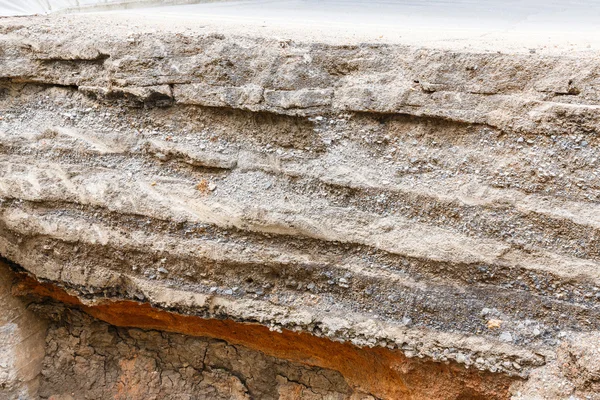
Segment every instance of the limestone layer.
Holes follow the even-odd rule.
[[[302,333],[361,348],[373,348],[517,379],[527,378],[534,369],[554,364],[560,344],[578,337],[584,347],[599,329],[600,273],[598,148],[600,61],[593,53],[572,57],[441,50],[377,44],[335,44],[273,38],[265,34],[234,35],[172,27],[165,31],[76,17],[6,19],[0,21],[0,254],[25,270],[35,280],[62,288],[88,308],[108,302],[129,302],[178,315],[266,326],[274,331]],[[420,387],[398,392],[375,382],[354,381],[346,375],[352,388],[376,397],[419,396]],[[585,384],[567,378],[566,394],[588,394],[597,381],[593,360],[579,366]]]

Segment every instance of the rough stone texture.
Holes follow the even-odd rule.
[[[516,380],[504,375],[464,368],[454,363],[443,364],[417,358],[406,358],[401,351],[378,347],[358,347],[351,344],[332,341],[305,333],[288,331],[274,332],[262,325],[236,322],[228,319],[220,320],[181,315],[151,307],[147,304],[128,301],[112,301],[89,305],[82,304],[78,298],[49,283],[40,283],[28,276],[21,274],[12,291],[17,295],[30,297],[38,301],[59,301],[62,305],[80,310],[94,317],[118,327],[135,327],[147,330],[157,330],[179,333],[195,337],[208,337],[222,339],[233,345],[237,345],[259,351],[269,356],[340,372],[349,386],[359,393],[376,393],[383,398],[437,399],[486,398],[506,398],[510,384]],[[47,374],[49,380],[63,379],[61,370],[51,369]],[[41,311],[41,315],[53,314]],[[64,386],[63,391],[71,390]],[[171,391],[170,395],[178,395]]]
[[[526,382],[516,384],[514,388],[514,400],[537,399],[600,399],[600,349],[598,345],[600,338],[597,333],[573,335],[565,339],[558,349],[556,358],[543,368],[533,371]]]
[[[13,277],[6,265],[0,262],[0,399],[15,399],[24,400],[37,398],[40,373],[45,352],[46,322],[27,309],[25,302],[12,296],[11,289]]]
[[[302,332],[363,347],[382,348],[515,378],[552,370],[564,344],[578,336],[578,346],[593,348],[600,319],[598,135],[600,61],[595,53],[578,57],[441,50],[377,44],[339,45],[176,29],[160,30],[122,25],[85,24],[85,29],[74,29],[72,20],[57,18],[3,19],[0,53],[0,253],[39,279],[66,289],[89,305],[103,300],[136,301],[179,314],[262,324],[272,329]],[[572,364],[589,373],[580,382],[563,370],[556,372],[573,384],[563,393],[594,396],[597,357]],[[364,391],[376,397],[394,398],[392,389],[371,384]],[[521,390],[535,396],[534,385]]]
[[[154,400],[167,398],[177,400],[200,399],[292,399],[296,398],[319,399],[372,399],[372,397],[353,394],[342,376],[337,372],[292,363],[267,356],[262,353],[218,340],[134,329],[115,328],[79,313],[46,308],[39,311],[53,315],[58,319],[51,325],[47,338],[47,350],[40,393],[42,398],[63,399],[143,399]]]

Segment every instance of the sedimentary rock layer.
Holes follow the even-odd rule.
[[[232,35],[173,27],[167,30],[91,23],[76,29],[70,19],[55,17],[1,20],[0,57],[0,254],[40,281],[62,288],[88,307],[108,301],[171,312],[184,318],[226,319],[233,324],[257,324],[317,341],[327,338],[353,348],[455,364],[513,379],[527,378],[533,369],[554,362],[560,342],[576,331],[592,337],[599,327],[600,275],[599,268],[598,92],[600,62],[594,54],[572,57],[441,50],[377,44],[340,45],[273,38],[260,34]],[[381,398],[418,395],[420,388],[406,394],[401,387],[359,383],[333,365],[317,365],[341,372],[353,389]],[[590,387],[573,385],[570,393],[582,393]]]
[[[95,399],[114,398],[143,398],[147,396],[195,396],[201,398],[226,397],[226,393],[209,394],[211,390],[233,391],[232,398],[309,398],[322,399],[333,398],[370,400],[375,393],[378,398],[458,398],[469,397],[505,398],[514,379],[507,376],[465,369],[455,364],[448,366],[434,362],[408,359],[400,351],[383,348],[364,348],[292,331],[273,332],[261,325],[181,315],[131,301],[113,301],[92,305],[83,305],[80,300],[51,284],[42,284],[27,275],[19,274],[12,293],[34,300],[32,307],[41,315],[50,315],[55,322],[50,328],[41,391],[42,397],[88,389],[87,396]],[[228,371],[235,376],[243,376],[239,385],[225,382],[216,385],[204,371],[216,369],[215,365],[201,365],[193,371],[180,371],[187,364],[181,360],[178,367],[165,362],[163,354],[154,354],[157,344],[139,343],[143,353],[151,353],[143,363],[138,358],[137,352],[121,345],[131,333],[114,327],[139,328],[149,332],[148,337],[170,338],[174,337],[194,343],[203,343],[209,338],[224,339],[238,354],[230,356]],[[163,340],[164,352],[180,358],[207,359],[195,344],[184,346],[172,345],[172,340]],[[76,344],[88,347],[88,351],[104,357],[109,353],[110,357],[93,361],[76,359],[83,350],[76,348],[56,350],[62,341],[72,342],[65,335],[65,328],[80,339]],[[112,325],[100,324],[102,331],[118,332],[112,340],[96,332],[99,324],[87,318],[81,318],[82,311]],[[162,375],[158,381],[164,382],[163,373],[175,376],[172,387],[156,384],[156,375]],[[282,376],[272,376],[284,364],[293,369]],[[298,375],[303,376],[303,381],[288,386],[287,381]],[[92,374],[94,379],[85,379],[86,374]],[[186,335],[169,335],[160,331]],[[87,339],[77,335],[81,330]],[[330,384],[319,383],[324,378]],[[164,367],[175,371],[161,371]],[[102,364],[107,372],[102,375]],[[137,377],[139,373],[150,376]],[[147,382],[151,387],[143,389]]]

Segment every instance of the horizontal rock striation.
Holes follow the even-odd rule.
[[[391,351],[383,347],[364,348],[287,330],[273,332],[263,325],[236,322],[229,319],[215,319],[179,314],[131,301],[113,301],[100,304],[85,305],[77,298],[49,283],[41,283],[20,273],[12,293],[32,300],[32,306],[40,315],[50,315],[53,322],[46,341],[51,342],[54,328],[63,334],[65,329],[72,331],[74,336],[83,331],[88,339],[55,339],[58,345],[48,344],[41,388],[42,396],[84,390],[96,392],[87,396],[97,399],[130,398],[143,398],[147,396],[198,396],[202,398],[213,398],[227,394],[208,395],[205,391],[221,387],[221,391],[232,390],[231,398],[291,398],[374,400],[371,392],[386,398],[477,398],[483,395],[493,398],[505,398],[510,384],[516,380],[507,376],[465,369],[455,365],[446,365],[418,359],[407,359],[399,350]],[[164,362],[164,356],[140,342],[142,352],[156,368],[148,368],[149,363],[137,363],[137,349],[123,348],[124,338],[131,333],[116,327],[144,329],[151,337],[199,337],[203,339],[187,339],[187,342],[206,341],[211,338],[224,340],[239,352],[229,355],[229,364],[223,364],[222,369],[241,379],[241,385],[222,383],[216,386],[209,380],[205,383],[205,372],[218,369],[218,365],[196,365],[193,371],[180,369],[187,367],[183,361],[175,365]],[[165,350],[172,357],[206,359],[195,344],[188,350],[164,342]],[[93,362],[76,359],[82,350],[71,346],[72,341],[103,357]],[[98,324],[113,332],[119,332],[114,339],[95,339]],[[172,382],[183,381],[178,385],[156,385],[156,379],[149,379],[167,372]],[[294,376],[303,376],[303,380],[292,390],[282,388],[281,378],[297,381]],[[95,377],[92,384],[85,378],[85,374],[101,375],[98,365],[107,365],[104,379]],[[280,376],[273,376],[273,372],[281,369],[281,365],[290,365],[289,371]],[[81,318],[81,311],[111,325],[99,324],[97,320]],[[141,390],[139,382],[146,380],[151,389]],[[68,349],[56,352],[57,345]],[[323,386],[323,375],[330,384]],[[76,386],[67,384],[73,378]],[[138,379],[137,374],[150,375]],[[68,341],[67,345],[61,345],[60,341]],[[184,334],[175,336],[166,332]],[[252,361],[253,357],[265,360]],[[109,373],[114,377],[107,379]]]
[[[598,144],[599,115],[598,58],[442,50],[378,44],[339,45],[172,29],[162,31],[95,24],[77,30],[62,17],[0,20],[0,254],[42,282],[54,284],[89,306],[111,300],[134,302],[179,315],[265,325],[274,331],[297,332],[365,348],[383,349],[518,379],[554,360],[558,343],[572,332],[592,334],[599,329],[600,278]],[[350,380],[353,388],[377,397],[419,396],[419,386],[406,391]]]

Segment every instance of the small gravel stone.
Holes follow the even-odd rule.
[[[511,333],[507,332],[504,332],[500,335],[499,339],[504,342],[511,342],[513,341],[513,337],[512,337]]]

